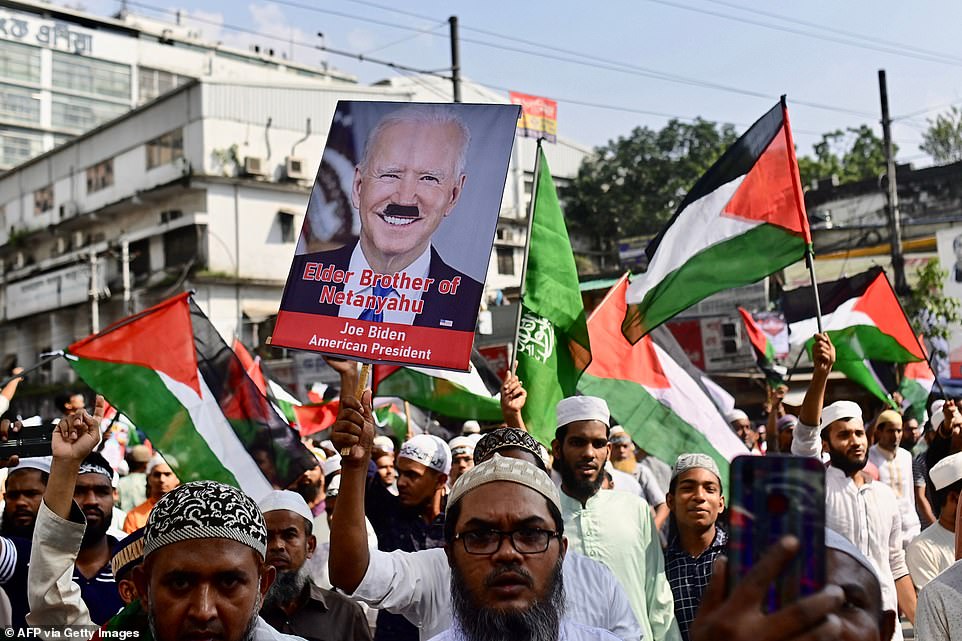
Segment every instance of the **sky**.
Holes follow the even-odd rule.
[[[559,135],[586,146],[600,146],[641,126],[659,129],[671,118],[701,118],[734,124],[741,132],[787,94],[791,121],[799,155],[809,155],[822,133],[869,123],[881,137],[878,69],[885,69],[898,161],[925,167],[933,161],[918,148],[928,120],[954,104],[962,106],[962,44],[957,28],[962,22],[962,2],[912,1],[839,2],[835,0],[775,3],[762,0],[609,0],[604,2],[419,0],[391,4],[386,0],[180,0],[171,5],[157,0],[127,0],[128,11],[173,21],[175,10],[207,39],[248,49],[252,44],[274,48],[305,64],[328,63],[368,84],[398,73],[385,66],[318,50],[316,45],[446,74],[451,63],[448,16],[459,16],[462,77],[493,87],[557,99]],[[120,0],[73,0],[69,5],[109,16],[120,8]]]

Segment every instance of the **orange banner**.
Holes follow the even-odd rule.
[[[543,97],[514,92],[510,92],[510,99],[512,104],[520,105],[522,109],[521,117],[518,122],[518,132],[524,137],[542,138],[549,142],[556,143],[557,133],[557,102]]]

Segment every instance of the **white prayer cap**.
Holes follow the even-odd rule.
[[[9,469],[10,474],[23,469],[35,469],[47,474],[51,473],[50,472],[52,460],[52,456],[45,456],[41,457],[34,457],[20,458],[18,464]]]
[[[929,476],[936,490],[940,490],[962,479],[962,453],[956,453],[941,460],[929,470]]]
[[[335,455],[328,458],[322,465],[323,475],[326,477],[341,470],[341,455]]]
[[[878,579],[879,575],[871,563],[854,544],[842,535],[826,526],[824,538],[826,548],[835,550],[847,554]]]
[[[172,467],[168,462],[159,452],[155,452],[154,454],[148,462],[146,468],[146,474],[149,476],[155,468],[159,465],[167,465],[170,467]]]
[[[525,460],[505,457],[495,454],[493,457],[476,465],[460,476],[452,489],[448,499],[448,509],[459,501],[464,495],[482,485],[497,481],[506,481],[526,486],[541,494],[561,511],[561,502],[558,488],[548,475],[535,465]]]
[[[459,436],[454,438],[448,443],[452,456],[464,455],[473,456],[475,448],[476,441],[469,436]]]
[[[428,434],[420,434],[411,438],[402,445],[398,457],[408,459],[424,465],[429,468],[446,475],[450,473],[451,463],[451,451],[447,444],[439,437]]]
[[[851,401],[846,401],[837,401],[822,409],[819,428],[823,429],[836,421],[846,419],[862,419],[862,413],[858,404]]]
[[[940,429],[944,421],[943,407],[945,403],[945,399],[937,399],[931,404],[930,411],[930,421],[933,431],[936,431]]]
[[[748,415],[743,411],[739,409],[733,409],[732,411],[728,412],[725,416],[726,421],[730,424],[736,421],[743,420],[749,420]]]
[[[462,430],[462,435],[480,434],[480,428],[480,424],[475,420],[468,420],[463,423]]]
[[[607,428],[610,424],[610,413],[606,400],[592,396],[574,396],[560,400],[557,406],[557,426],[561,427],[577,421],[588,421],[593,420],[602,422]]]
[[[337,475],[331,480],[326,489],[326,494],[327,498],[336,498],[339,493],[339,488],[341,479],[341,475]]]
[[[301,495],[289,490],[274,490],[261,500],[258,505],[264,515],[271,511],[285,510],[293,512],[299,515],[308,521],[313,522],[313,515],[305,500]]]
[[[631,437],[627,433],[622,426],[616,425],[611,427],[609,435],[609,441],[612,443],[631,443]]]
[[[708,455],[701,453],[683,453],[677,458],[671,473],[671,481],[681,474],[689,470],[699,468],[704,469],[712,473],[720,480],[720,472],[716,462]]]
[[[395,450],[395,446],[393,441],[390,437],[383,435],[374,437],[373,446],[377,449],[387,452],[393,453]]]

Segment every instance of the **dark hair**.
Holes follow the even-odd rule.
[[[962,479],[960,479],[955,482],[935,492],[936,502],[940,512],[944,507],[948,499],[950,494],[954,492],[958,494],[962,495]]]
[[[570,423],[557,427],[555,434],[555,438],[563,444],[568,432],[568,427],[572,424]],[[610,425],[605,424],[606,430],[606,438],[610,437],[610,432],[611,430]],[[595,419],[588,419],[591,420],[597,420]]]
[[[448,507],[445,514],[444,532],[444,536],[447,546],[453,545],[455,533],[455,528],[461,512],[462,503],[459,501]],[[548,499],[544,498],[547,504],[548,509],[555,523],[555,527],[560,537],[564,532],[564,522],[563,517],[559,509]]]

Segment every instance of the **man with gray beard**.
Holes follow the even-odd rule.
[[[432,641],[557,641],[616,641],[617,637],[605,630],[580,625],[563,619],[565,602],[562,563],[567,548],[558,490],[544,472],[527,461],[496,456],[465,472],[455,485],[449,497],[445,533],[445,550],[451,570],[451,586],[454,620],[452,628],[435,637]]]
[[[260,501],[259,506],[264,516],[268,537],[267,542],[266,563],[276,569],[276,578],[265,598],[261,611],[261,617],[278,631],[298,635],[310,641],[371,641],[371,636],[364,613],[359,605],[346,597],[315,585],[311,580],[307,561],[314,553],[316,540],[313,534],[313,514],[301,494],[286,490],[275,490]]]

